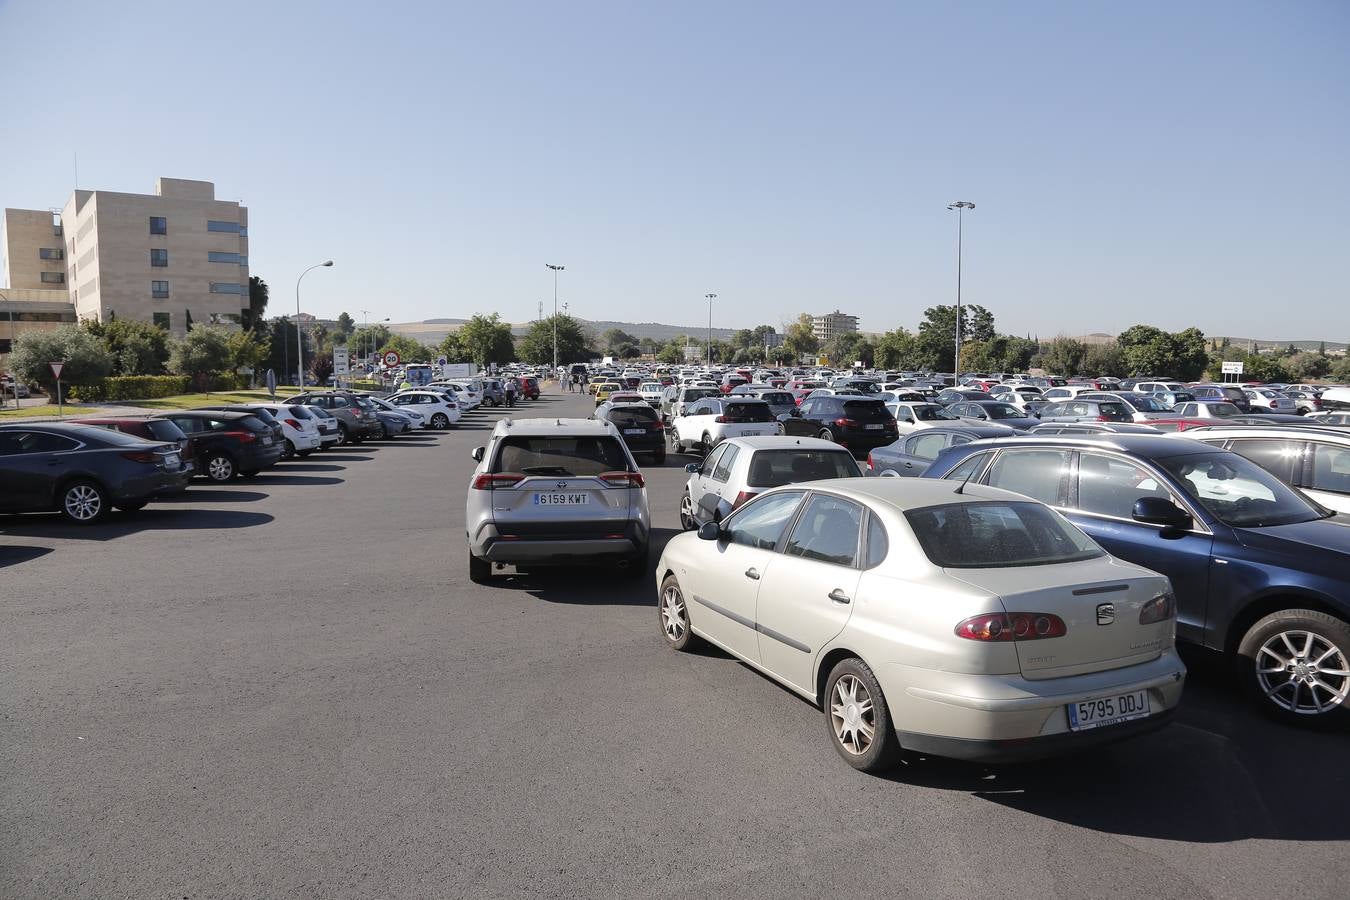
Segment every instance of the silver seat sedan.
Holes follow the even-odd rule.
[[[1058,513],[1021,495],[977,485],[929,484],[922,479],[850,479],[784,486],[762,493],[725,519],[671,539],[655,572],[660,627],[668,646],[683,651],[702,638],[821,706],[832,745],[851,766],[877,772],[895,764],[902,749],[968,760],[999,762],[1050,756],[1151,731],[1169,721],[1181,697],[1186,669],[1174,650],[1175,600],[1166,577],[1112,557]]]

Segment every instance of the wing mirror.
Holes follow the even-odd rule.
[[[1191,525],[1191,516],[1168,499],[1161,497],[1142,497],[1135,502],[1132,514],[1134,520],[1145,524],[1160,525],[1167,529],[1185,529]]]
[[[475,461],[480,462],[483,460],[485,453],[485,447],[480,446],[473,449],[471,456]]]
[[[700,470],[700,463],[687,463],[684,468],[685,472],[689,474],[698,474]]]
[[[697,534],[700,539],[708,541],[717,541],[721,536],[721,527],[719,523],[715,522],[705,522],[698,530]]]

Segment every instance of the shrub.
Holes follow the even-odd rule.
[[[190,386],[189,376],[117,376],[106,378],[94,384],[74,387],[70,393],[72,398],[81,401],[102,402],[157,399],[186,393]]]

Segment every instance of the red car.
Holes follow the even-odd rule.
[[[724,376],[720,385],[720,390],[722,394],[729,394],[733,388],[749,383],[749,378],[733,373],[731,373]]]
[[[532,377],[523,377],[518,379],[521,385],[521,394],[524,399],[532,400],[536,400],[540,397],[539,379]]]
[[[183,471],[191,474],[195,468],[194,461],[196,457],[194,443],[177,425],[167,419],[145,418],[94,417],[74,420],[69,420],[77,424],[87,424],[137,436],[151,441],[176,443],[180,446]]]

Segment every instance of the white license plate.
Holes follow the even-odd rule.
[[[179,469],[181,460],[177,453],[165,455],[165,467],[169,469]]]
[[[877,424],[866,424],[865,427],[866,430],[882,430],[884,427],[884,423],[879,423]]]
[[[534,493],[533,498],[533,505],[569,506],[588,505],[590,497],[585,493]]]
[[[624,429],[623,434],[628,435],[639,435],[645,433],[645,429],[637,428],[631,428],[627,429]]]
[[[1150,702],[1147,690],[1141,690],[1086,700],[1066,705],[1070,729],[1075,732],[1089,730],[1145,717],[1150,714]]]
[[[263,436],[261,442],[263,446],[271,446],[274,440],[269,436]]]

